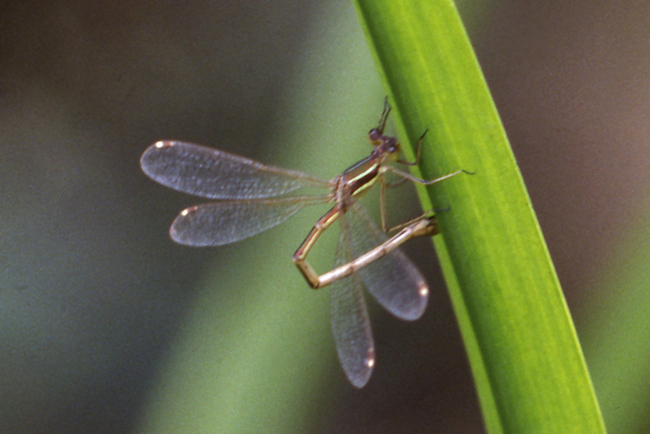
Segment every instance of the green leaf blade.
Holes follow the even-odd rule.
[[[431,179],[462,168],[473,171],[475,175],[462,175],[428,188],[424,206],[450,210],[437,213],[442,234],[435,242],[469,356],[487,428],[491,432],[604,432],[604,426],[579,344],[557,277],[518,168],[484,79],[453,3],[447,0],[394,2],[371,0],[357,0],[357,7],[396,112],[396,123],[401,136],[413,142],[428,128],[420,169],[424,178]]]

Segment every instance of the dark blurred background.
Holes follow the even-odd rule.
[[[370,385],[360,391],[350,387],[339,369],[329,331],[328,292],[308,290],[289,258],[323,209],[254,239],[219,249],[190,249],[172,244],[167,235],[169,224],[182,208],[202,201],[161,187],[145,177],[138,166],[141,153],[154,141],[171,138],[204,144],[329,178],[368,152],[364,133],[377,122],[384,94],[350,1],[201,2],[137,2],[29,1],[0,3],[0,192],[2,220],[0,246],[0,431],[8,433],[241,432],[397,433],[416,432],[483,433],[481,417],[462,343],[439,271],[428,266],[433,252],[423,242],[411,249],[432,284],[431,304],[423,319],[409,325],[373,308],[373,324],[379,359]],[[610,432],[648,432],[649,295],[648,286],[650,155],[650,7],[644,1],[566,1],[457,1],[512,144],[571,309]],[[316,261],[325,270],[334,235]]]

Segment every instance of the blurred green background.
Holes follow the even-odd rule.
[[[288,224],[241,243],[216,249],[191,249],[172,244],[166,231],[180,209],[204,201],[171,191],[148,180],[139,168],[140,154],[159,139],[178,139],[220,148],[329,179],[368,152],[365,135],[378,119],[384,95],[351,2],[279,1],[271,2],[3,2],[0,6],[0,165],[2,210],[0,286],[0,429],[1,433],[162,433],[209,432],[320,433],[483,432],[482,422],[462,344],[439,270],[424,270],[432,287],[431,303],[423,319],[408,325],[373,307],[373,325],[378,355],[376,370],[366,389],[355,390],[339,368],[329,328],[328,290],[310,291],[289,259],[323,209],[304,211]],[[527,1],[457,2],[510,138],[545,235],[579,333],[610,433],[649,432],[650,284],[650,219],[647,215],[650,186],[650,8],[645,2]],[[317,270],[327,270],[336,235],[332,233],[313,252]],[[429,242],[419,240],[405,249],[423,265],[433,253]],[[391,196],[393,207],[417,212],[412,194]]]

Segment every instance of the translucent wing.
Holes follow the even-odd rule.
[[[388,254],[363,268],[359,269],[357,272],[367,289],[381,305],[398,318],[408,321],[418,319],[424,312],[428,302],[429,288],[422,274],[407,256],[399,249],[395,249]],[[347,214],[350,227],[350,244],[352,255],[355,259],[387,240],[386,235],[375,226],[370,218],[360,205],[352,203]]]
[[[339,361],[349,381],[356,387],[361,388],[367,383],[372,373],[375,360],[374,346],[371,328],[367,309],[363,294],[363,284],[357,275],[353,274],[351,276],[344,278],[333,283],[331,287],[331,324]],[[335,259],[335,268],[348,262],[353,259],[348,244],[348,228],[344,214],[340,218],[341,229]]]
[[[180,213],[171,226],[170,233],[172,239],[181,244],[193,246],[217,246],[232,243],[252,236],[278,225],[286,220],[308,204],[318,203],[321,199],[298,197],[289,198],[242,200],[224,201],[199,205],[187,209]],[[328,199],[322,197],[322,202]]]
[[[251,199],[278,196],[305,186],[329,187],[329,183],[301,172],[287,170],[265,165],[250,159],[215,149],[183,142],[171,141],[160,141],[149,147],[144,153],[141,159],[141,167],[148,176],[159,183],[179,191],[203,197],[215,199]]]

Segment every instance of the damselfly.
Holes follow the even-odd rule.
[[[385,175],[389,171],[404,179],[429,186],[465,171],[460,170],[432,180],[422,180],[386,163],[393,162],[413,166],[419,159],[422,137],[419,142],[415,163],[400,159],[400,145],[397,139],[383,134],[390,108],[386,103],[378,126],[370,130],[368,137],[374,149],[370,156],[358,162],[330,181],[322,180],[302,172],[278,168],[223,151],[178,141],[160,141],[149,147],[141,158],[142,169],[152,179],[175,190],[220,201],[186,208],[174,221],[170,229],[171,238],[178,243],[193,246],[219,246],[242,240],[282,223],[305,206],[310,204],[333,203],[333,207],[318,221],[293,256],[293,261],[314,289],[332,283],[331,306],[332,329],[340,362],[350,382],[357,387],[363,387],[370,377],[375,361],[374,346],[367,308],[361,291],[364,285],[383,307],[400,319],[415,320],[424,312],[428,299],[428,287],[418,268],[396,247],[414,236],[386,239],[356,201],[374,185],[380,183],[380,204],[382,228],[387,231],[384,200],[385,189],[391,186]],[[319,276],[305,259],[321,234],[336,220],[340,220],[341,229],[335,262],[336,269],[351,263],[344,273]],[[324,195],[287,195],[303,187],[320,187],[330,191]],[[360,260],[365,253],[379,252],[373,260]],[[401,230],[414,229],[418,222]]]

